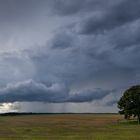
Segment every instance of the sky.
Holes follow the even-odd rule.
[[[140,83],[140,13],[140,1],[138,0],[85,0],[4,0],[0,0],[0,112],[18,111],[19,112],[72,112],[76,113],[87,112],[117,112],[117,102],[125,90],[131,86],[136,85]]]

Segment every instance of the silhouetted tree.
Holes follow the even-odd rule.
[[[126,90],[123,95],[120,99],[118,103],[118,108],[120,109],[119,113],[120,111],[120,114],[124,114],[125,118],[126,119],[127,119],[132,116],[136,117],[138,118],[138,122],[140,125],[140,85],[135,85],[137,86],[133,86]]]

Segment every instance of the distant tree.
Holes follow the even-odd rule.
[[[132,116],[136,117],[138,118],[138,122],[140,125],[140,85],[135,85],[137,86],[133,86],[126,90],[123,95],[118,102],[118,108],[120,109],[119,113],[120,111],[120,114],[124,114],[125,118],[126,119],[127,119]]]

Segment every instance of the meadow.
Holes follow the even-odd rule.
[[[52,114],[48,115],[31,115],[9,116],[0,116],[0,140],[140,140],[140,125],[137,125],[135,121],[130,121],[128,122],[123,120],[123,116],[121,116],[117,114],[53,114],[55,115]]]

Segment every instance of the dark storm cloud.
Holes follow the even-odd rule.
[[[51,41],[50,46],[52,49],[65,49],[71,47],[73,47],[75,38],[70,34],[65,32],[61,32],[63,33],[59,33],[55,34],[55,35]]]
[[[37,16],[39,18],[38,14],[39,15],[43,14],[47,16],[48,14],[53,15],[70,15],[75,14],[81,11],[87,11],[91,10],[98,5],[100,6],[103,3],[96,0],[83,0],[82,2],[79,0],[74,1],[68,0],[39,0],[41,1],[35,0],[1,0],[0,3],[0,16],[1,20],[6,21],[12,21],[16,20],[17,23],[18,19],[28,19],[29,21],[29,17],[32,18]],[[44,17],[45,19],[45,16]],[[22,21],[23,23],[23,20]]]
[[[89,90],[76,93],[69,93],[69,91],[65,86],[57,84],[53,84],[49,86],[46,86],[46,85],[42,83],[38,83],[31,80],[29,80],[27,81],[9,85],[5,88],[0,89],[0,102],[14,102],[18,101],[23,102],[29,101],[28,102],[38,101],[43,102],[57,103],[66,102],[76,102],[74,103],[81,102],[90,102],[94,100],[101,99],[107,95],[111,91],[104,91],[100,89]]]
[[[138,76],[140,68],[139,61],[140,57],[139,44],[138,37],[139,39],[139,20],[129,24],[125,26],[114,29],[109,32],[102,35],[98,35],[94,36],[93,35],[87,36],[83,36],[75,34],[68,28],[70,27],[61,29],[55,34],[53,39],[49,41],[50,42],[39,51],[38,50],[33,52],[29,56],[33,63],[36,68],[37,74],[34,76],[41,81],[51,81],[63,82],[69,86],[74,85],[81,85],[86,84],[84,85],[92,84],[92,85],[96,84],[100,87],[102,85],[108,85],[108,88],[112,89],[113,88],[130,84],[136,84],[139,80]]]
[[[110,40],[112,44],[113,45],[114,45],[116,49],[123,49],[134,48],[135,46],[140,44],[140,20],[137,20],[131,24],[128,24],[120,28],[113,31],[110,35]]]
[[[140,2],[137,0],[110,0],[106,1],[100,0],[73,0],[33,0],[29,1],[9,0],[2,0],[0,6],[0,20],[1,18],[0,28],[3,29],[0,35],[0,43],[5,39],[10,47],[8,49],[4,43],[0,45],[3,49],[0,53],[0,102],[31,101],[49,102],[58,103],[74,102],[74,103],[98,101],[102,102],[106,100],[104,104],[110,106],[115,103],[118,98],[114,96],[122,94],[119,92],[111,95],[112,89],[117,88],[128,87],[129,85],[138,84],[140,81],[140,66],[139,62],[140,58],[140,9]],[[14,42],[22,42],[15,46]],[[46,44],[41,42],[44,37]],[[37,37],[33,37],[35,32]],[[26,48],[22,47],[23,43]],[[27,80],[29,79],[33,79],[33,81]],[[28,42],[30,40],[33,44]]]
[[[107,2],[100,0],[82,0],[82,3],[81,0],[71,1],[73,0],[54,0],[50,1],[52,0],[48,1],[49,2],[51,6],[50,7],[51,12],[57,15],[62,16],[70,16],[76,14],[81,14],[88,13],[86,14],[96,11],[101,10],[101,11],[106,9],[110,7],[111,6],[115,5],[123,0],[118,0],[117,2],[110,0],[107,1]]]
[[[101,99],[110,93],[110,91],[98,89],[94,90],[96,91],[86,90],[88,91],[83,91],[77,94],[71,95],[70,96],[68,100],[68,101],[73,102],[91,102],[95,100],[99,100],[98,99],[100,100]]]
[[[57,0],[55,1],[50,1],[52,8],[53,9],[51,9],[54,14],[61,15],[69,15],[74,14],[78,12],[79,12],[79,11],[83,6],[83,5],[85,2],[85,0],[82,2],[78,1],[80,0],[75,1],[65,0]]]
[[[9,85],[5,88],[1,89],[1,97],[0,101],[3,102],[7,102],[24,101],[39,101],[52,102],[56,102],[66,97],[67,91],[62,87],[56,84],[49,87],[48,87],[43,84],[34,82],[35,81],[30,80],[23,82],[10,85]]]
[[[76,24],[76,26],[74,28],[75,31],[82,34],[92,34],[103,32],[107,30],[112,30],[110,29],[116,28],[125,24],[136,20],[140,18],[140,14],[139,16],[140,11],[139,6],[140,8],[140,1],[138,0],[133,1],[129,0],[125,0],[121,2],[120,3],[102,11],[100,11],[96,13],[92,16],[89,17]]]

